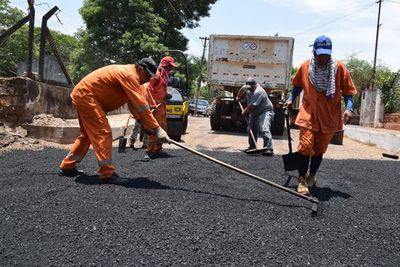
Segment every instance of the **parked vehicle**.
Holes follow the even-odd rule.
[[[167,121],[167,132],[170,138],[176,141],[180,141],[181,137],[186,131],[188,123],[189,105],[188,97],[189,87],[189,75],[188,70],[187,59],[185,55],[182,51],[176,50],[166,50],[173,56],[177,54],[183,58],[184,62],[184,66],[183,66],[185,77],[185,81],[180,81],[174,77],[170,77],[170,81],[167,89],[168,93],[172,95],[171,99],[168,99],[166,103]]]
[[[198,115],[209,116],[210,114],[210,110],[208,101],[204,99],[198,99],[197,108],[197,113]],[[189,102],[189,113],[192,115],[194,115],[196,110],[196,99],[190,99]]]
[[[239,106],[235,99],[238,92],[242,85],[244,85],[248,77],[252,77],[262,86],[268,89],[268,94],[274,106],[275,113],[275,117],[271,127],[272,134],[277,135],[282,135],[284,131],[284,124],[285,120],[282,108],[284,101],[284,93],[288,89],[290,81],[292,63],[294,39],[289,37],[254,36],[234,35],[211,35],[209,43],[208,76],[208,87],[215,90],[222,90],[225,96],[217,97],[213,102],[210,118],[211,129],[216,130],[222,129],[227,130],[234,126],[245,126],[246,123]]]

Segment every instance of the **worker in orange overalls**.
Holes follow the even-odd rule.
[[[326,151],[329,144],[335,132],[341,130],[344,124],[351,118],[353,110],[353,96],[357,91],[350,74],[344,63],[340,61],[332,59],[331,55],[332,49],[332,43],[330,38],[322,35],[315,40],[313,46],[313,55],[311,59],[304,62],[299,68],[292,80],[293,88],[285,106],[290,109],[293,102],[302,90],[304,92],[300,110],[295,122],[300,128],[300,142],[298,146],[298,154],[299,152],[298,164],[299,182],[297,190],[300,194],[309,195],[309,187],[316,186],[316,174],[321,164],[323,155]],[[341,102],[342,97],[344,98],[345,108],[343,112]]]
[[[167,130],[166,105],[167,89],[169,78],[170,73],[173,67],[177,67],[173,57],[169,56],[166,56],[161,59],[156,75],[144,86],[148,86],[148,91],[151,95],[155,102],[150,104],[156,107],[153,113],[155,118],[161,127],[165,130]],[[145,158],[149,159],[153,159],[157,157],[162,156],[162,142],[159,142],[155,134],[149,134],[147,148]]]
[[[129,109],[133,116],[140,121],[146,131],[155,135],[162,142],[169,142],[169,138],[167,134],[160,126],[154,117],[150,109],[145,97],[143,84],[147,82],[150,78],[154,76],[157,69],[156,63],[150,58],[143,58],[137,64],[117,65],[112,65],[106,66],[92,72],[82,79],[74,88],[71,94],[72,101],[77,110],[80,126],[80,133],[68,154],[60,164],[60,168],[59,175],[72,177],[84,173],[81,171],[77,170],[76,166],[84,157],[87,153],[90,145],[92,145],[98,162],[99,167],[98,174],[101,182],[125,185],[128,183],[128,179],[120,177],[115,173],[115,168],[112,162],[112,132],[106,116],[107,112],[117,109],[129,101]]]

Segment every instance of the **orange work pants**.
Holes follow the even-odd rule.
[[[162,149],[162,143],[158,142],[158,140],[155,134],[152,134],[148,136],[148,141],[147,152],[150,153],[156,153],[161,151]],[[167,120],[166,115],[163,115],[153,114],[155,118],[161,127],[166,131],[167,131]]]
[[[80,128],[80,134],[75,141],[69,153],[60,164],[60,169],[73,169],[84,157],[86,155],[91,144],[98,162],[99,168],[98,172],[101,179],[107,179],[114,173],[115,169],[112,163],[112,131],[105,113],[102,109],[100,105],[93,105],[93,101],[97,101],[91,98],[91,105],[76,105],[74,102],[78,112]]]
[[[335,132],[330,132],[324,133],[320,131],[318,132],[302,127],[300,127],[300,142],[298,146],[298,152],[304,156],[308,156],[321,155],[325,153],[330,142]]]

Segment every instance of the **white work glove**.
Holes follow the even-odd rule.
[[[168,135],[165,130],[160,127],[158,127],[155,131],[156,136],[159,142],[164,143],[171,143],[170,139]]]

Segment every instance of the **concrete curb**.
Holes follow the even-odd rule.
[[[349,138],[359,141],[366,144],[376,145],[378,147],[396,154],[400,152],[400,132],[396,131],[380,129],[361,127],[362,126],[346,125],[344,129],[344,135]]]

